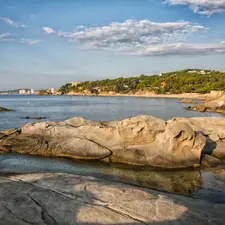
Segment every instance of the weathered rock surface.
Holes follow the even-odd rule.
[[[119,183],[96,178],[65,174],[24,174],[26,175],[0,176],[0,217],[1,225],[29,225],[33,224],[42,225],[82,225],[87,224],[91,225],[104,224],[115,224],[134,225],[138,224],[161,225],[168,225],[172,224],[181,225],[187,224],[196,225],[220,225],[224,224],[225,216],[225,205],[212,203],[207,201],[169,194]]]
[[[171,168],[177,168],[190,167],[196,164],[199,164],[202,151],[205,146],[206,140],[204,136],[196,132],[186,123],[175,121],[166,122],[157,118],[149,116],[139,116],[119,121],[99,123],[98,122],[85,120],[81,118],[75,118],[62,122],[45,122],[28,124],[22,127],[20,132],[13,135],[6,135],[0,139],[0,151],[10,151],[29,154],[48,156],[57,156],[68,157],[78,159],[97,160],[101,160],[109,162],[113,162]]]
[[[189,124],[190,127],[196,132],[200,133],[206,137],[206,145],[203,151],[203,153],[209,154],[219,159],[225,159],[225,118],[211,117],[202,117],[200,118],[175,118],[171,121],[177,121]]]

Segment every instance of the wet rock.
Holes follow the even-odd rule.
[[[208,167],[214,167],[225,164],[220,160],[216,158],[209,155],[204,155],[201,161],[201,164]]]
[[[32,117],[26,116],[28,117],[21,117],[21,119],[29,119],[38,120],[47,119],[47,117],[42,117],[40,116],[36,117]]]
[[[98,160],[102,160],[110,162],[124,163],[137,165],[163,167],[166,168],[181,168],[190,167],[200,162],[201,153],[206,143],[205,137],[195,131],[186,123],[175,121],[166,122],[157,118],[149,116],[139,116],[119,121],[99,123],[98,122],[85,120],[81,118],[75,118],[61,122],[44,122],[27,124],[21,128],[21,133],[16,137],[8,137],[0,141],[0,146],[10,146],[11,151],[27,154],[50,156],[68,157],[77,159]]]
[[[225,219],[225,204],[217,204],[198,199],[194,199],[142,188],[138,188],[133,186],[91,177],[86,177],[78,175],[60,174],[26,174],[24,175],[5,176],[0,177],[0,193],[1,197],[0,204],[0,220],[2,225],[25,225],[29,224],[50,225],[56,224],[73,225],[96,224],[94,225],[107,224],[113,225],[120,224],[128,225],[147,224],[167,224],[218,225],[223,224]]]

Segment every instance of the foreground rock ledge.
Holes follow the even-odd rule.
[[[8,130],[0,134],[0,152],[15,152],[27,154],[47,156],[67,157],[76,159],[97,160],[147,166],[151,166],[169,168],[181,168],[190,167],[200,163],[203,154],[210,154],[214,151],[214,156],[218,158],[225,158],[224,150],[225,144],[225,119],[221,118],[195,118],[191,119],[183,118],[176,118],[166,122],[166,121],[150,116],[139,116],[120,121],[108,122],[98,122],[86,120],[82,118],[74,118],[61,122],[49,122],[31,123],[24,126],[19,129]]]
[[[83,225],[87,224],[92,225],[103,224],[120,225],[118,224],[131,225],[141,224],[158,225],[166,225],[172,224],[181,225],[185,224],[198,225],[219,225],[224,224],[225,216],[225,205],[212,203],[207,201],[169,194],[151,190],[95,178],[77,175],[61,174],[24,174],[26,175],[0,176],[0,217],[1,225],[29,225],[33,224],[44,225]]]

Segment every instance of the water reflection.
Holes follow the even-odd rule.
[[[0,154],[0,172],[22,173],[33,172],[59,172],[76,174],[100,177],[109,180],[117,181],[130,184],[172,193],[180,194],[219,203],[225,203],[225,168],[201,169],[175,170],[166,170],[149,168],[139,167],[135,167],[119,164],[107,164],[96,162],[87,162],[64,159],[44,158],[35,156],[28,156],[16,154]]]
[[[113,177],[113,179],[123,182],[130,183],[140,186],[164,191],[174,193],[186,195],[192,195],[195,191],[197,187],[203,186],[202,176],[200,170],[188,170],[190,171],[184,170],[180,171],[174,170],[170,171],[166,171],[155,169],[145,169],[147,170],[139,169],[125,169],[114,167],[108,168],[102,168],[102,174],[108,174]]]

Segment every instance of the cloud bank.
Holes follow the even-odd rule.
[[[89,27],[89,28],[82,26],[77,27],[74,31],[70,32],[57,31],[49,27],[43,27],[43,29],[47,34],[51,34],[80,43],[84,47],[90,49],[108,50],[115,51],[130,55],[146,56],[167,55],[197,55],[212,54],[225,53],[225,42],[217,43],[207,43],[203,44],[199,43],[188,43],[187,40],[190,35],[204,32],[208,30],[208,28],[200,25],[185,21],[157,23],[147,20],[138,21],[134,20],[128,20],[122,23],[115,22],[110,24],[109,26],[95,27]]]
[[[13,27],[18,28],[25,28],[26,26],[25,25],[14,21],[9,18],[0,17],[0,21],[2,21]]]
[[[85,48],[91,49],[108,50],[120,52],[125,54],[149,56],[152,55],[161,55],[176,54],[180,55],[191,54],[197,54],[205,52],[209,53],[214,52],[219,52],[219,48],[223,48],[223,45],[219,44],[212,44],[211,48],[210,45],[202,46],[195,44],[185,44],[189,36],[193,34],[205,32],[209,28],[185,21],[172,22],[158,23],[147,20],[135,21],[137,20],[128,20],[121,23],[116,22],[112,23],[108,26],[94,27],[90,27],[78,26],[74,31],[70,32],[57,31],[49,27],[41,27],[46,32],[44,33],[56,35],[65,39],[75,41]]]
[[[189,44],[180,43],[164,45],[160,45],[147,48],[143,50],[137,51],[133,54],[143,56],[163,55],[199,55],[225,53],[225,42],[220,42],[222,43],[209,43],[205,44],[187,43]]]
[[[167,0],[164,2],[173,5],[186,5],[190,7],[193,11],[193,12],[209,16],[213,14],[220,13],[225,13],[225,0]]]

